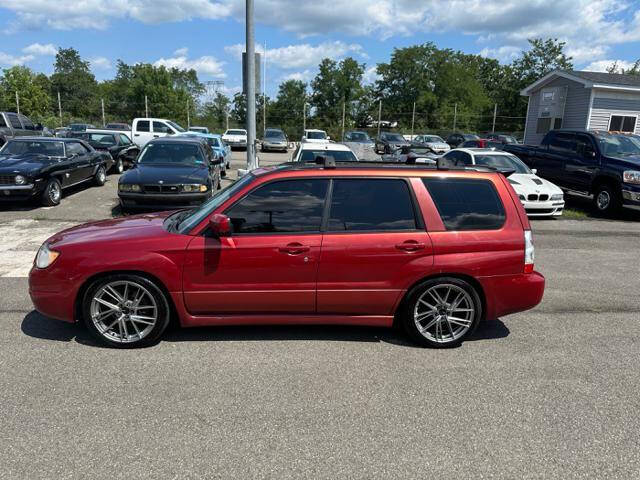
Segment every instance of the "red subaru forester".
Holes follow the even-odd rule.
[[[534,250],[529,223],[520,201],[504,175],[495,172],[399,165],[290,165],[254,170],[195,210],[150,214],[90,223],[65,230],[48,239],[39,250],[29,277],[30,296],[37,310],[47,316],[69,322],[82,320],[95,337],[115,347],[143,346],[159,340],[173,314],[183,326],[259,324],[341,324],[391,327],[397,321],[417,343],[437,347],[456,345],[469,336],[481,321],[529,309],[542,301],[545,279],[533,269]]]

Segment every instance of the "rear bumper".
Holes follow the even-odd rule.
[[[545,286],[545,277],[536,271],[530,274],[522,274],[490,277],[480,277],[478,279],[482,286],[486,297],[486,308],[485,317],[489,320],[493,320],[503,316],[531,309],[538,305],[541,301],[543,297]]]

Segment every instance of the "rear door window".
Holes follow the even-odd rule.
[[[499,196],[492,182],[488,180],[473,179],[437,178],[422,178],[424,183],[435,204],[446,229],[450,231],[479,230],[491,230],[500,229],[505,223],[505,211]]]
[[[576,147],[575,135],[570,133],[556,133],[552,139],[549,148],[554,151],[562,153],[575,153]]]
[[[142,132],[150,132],[150,122],[145,120],[146,121],[139,121],[137,124],[137,131]]]
[[[408,185],[403,179],[335,179],[333,183],[333,188],[330,211],[327,227],[327,231],[333,232],[358,231],[394,231],[417,230],[417,223],[413,203]]]

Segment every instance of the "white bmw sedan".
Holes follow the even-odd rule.
[[[565,205],[563,191],[556,185],[536,175],[536,171],[532,170],[513,154],[493,149],[469,148],[460,148],[449,151],[444,157],[458,165],[479,165],[491,167],[503,170],[514,170],[513,174],[509,175],[508,180],[518,195],[528,216],[534,217],[549,216],[561,216]]]

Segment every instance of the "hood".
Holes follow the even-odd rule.
[[[425,142],[425,145],[429,147],[429,148],[444,149],[450,149],[450,148],[449,144],[442,142]]]
[[[119,183],[140,184],[155,184],[161,181],[166,184],[199,183],[207,183],[209,178],[209,170],[204,166],[184,166],[165,164],[151,165],[137,164],[136,167],[126,171],[120,178]]]
[[[562,190],[554,184],[533,174],[516,174],[509,175],[508,180],[511,184],[516,192],[516,193],[526,195],[534,193],[543,193],[551,195],[562,193]]]
[[[126,239],[127,241],[139,238],[146,238],[170,234],[163,227],[164,220],[173,212],[160,212],[86,223],[64,230],[50,237],[47,241],[53,248],[60,247],[76,243],[83,243],[95,240],[105,241]]]
[[[31,175],[45,168],[58,163],[59,161],[58,157],[53,157],[37,154],[26,154],[20,155],[0,156],[0,174],[18,174]]]
[[[640,166],[640,155],[624,156],[618,156],[606,155],[607,161],[609,163],[616,164],[622,166],[623,168],[627,166],[631,166],[637,170]]]

